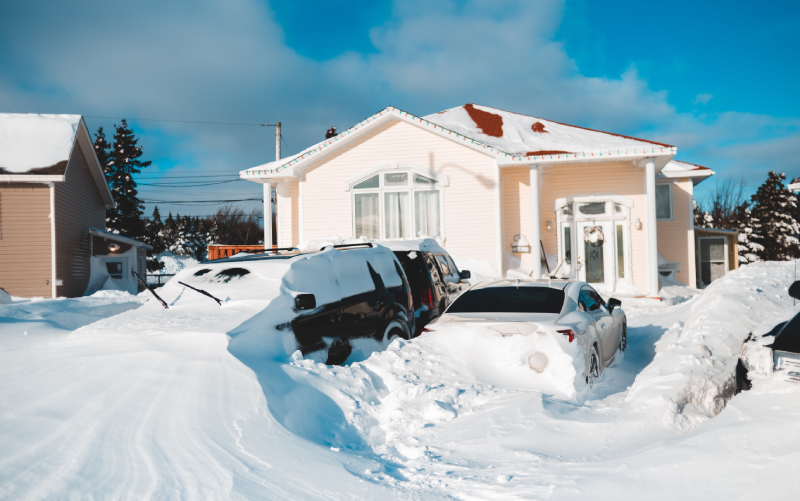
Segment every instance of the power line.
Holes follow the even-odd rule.
[[[195,204],[218,203],[228,203],[250,201],[259,201],[263,202],[263,198],[249,198],[247,199],[223,200],[203,200],[181,201],[159,200],[142,200],[143,203],[156,204],[156,203],[169,204]]]
[[[218,181],[209,182],[197,181],[191,181],[184,183],[138,183],[138,186],[165,187],[198,187],[205,186],[216,185],[234,182],[242,180],[243,179],[232,179],[234,180]]]
[[[164,119],[133,118],[110,117],[104,116],[96,116],[82,115],[86,118],[108,119],[117,120],[146,121],[159,122],[180,123],[203,124],[228,125],[247,126],[264,126],[268,127],[272,126],[276,126],[276,124],[239,123],[225,122],[201,121],[172,120]]]

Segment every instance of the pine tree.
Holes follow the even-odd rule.
[[[738,232],[738,260],[740,265],[744,265],[755,262],[760,260],[759,256],[763,249],[762,245],[753,240],[753,236],[754,228],[760,228],[760,223],[752,217],[752,212],[747,201],[743,201],[734,211],[730,219],[727,229],[731,229]]]
[[[109,154],[110,144],[107,142],[103,127],[101,125],[95,135],[94,147],[97,158],[106,176],[107,182],[110,182],[111,175],[109,162],[110,162]]]
[[[177,224],[170,211],[167,218],[164,222],[164,226],[162,232],[162,241],[165,249],[171,251],[174,244],[175,244],[177,237]]]
[[[751,216],[759,223],[754,227],[750,240],[763,247],[758,256],[764,260],[775,261],[792,259],[800,255],[797,235],[800,231],[800,226],[795,218],[798,211],[796,196],[784,186],[785,175],[769,172],[768,178],[752,198],[754,205]]]
[[[127,237],[139,239],[145,235],[145,227],[142,218],[144,205],[138,197],[134,175],[140,173],[142,168],[148,167],[152,162],[138,160],[142,155],[141,147],[137,146],[138,141],[124,119],[119,127],[115,125],[114,145],[109,155],[108,172],[109,182],[114,199],[117,205],[116,209],[107,209],[107,230]]]
[[[163,236],[164,224],[161,219],[160,213],[156,205],[151,218],[145,225],[145,233],[143,241],[154,248],[147,252],[147,265],[148,271],[157,271],[163,269],[164,264],[158,260],[157,256],[165,251],[166,247],[164,243]]]

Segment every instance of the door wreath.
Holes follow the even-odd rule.
[[[601,227],[597,226],[589,227],[584,229],[584,241],[589,244],[593,246],[601,246],[604,242],[604,235]]]

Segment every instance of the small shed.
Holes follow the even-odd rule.
[[[703,288],[711,284],[715,280],[723,276],[730,271],[738,268],[738,232],[733,230],[695,227],[694,231],[696,240],[697,278],[698,288]]]
[[[152,250],[151,246],[140,241],[95,228],[90,228],[91,276],[88,292],[102,288],[109,279],[116,288],[135,294],[144,290],[144,286],[132,272],[138,273],[144,279],[146,275],[146,250]]]

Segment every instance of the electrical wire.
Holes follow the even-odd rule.
[[[241,179],[234,179],[232,180],[221,181],[207,182],[198,181],[183,183],[136,183],[140,186],[163,187],[195,187],[215,185],[224,184],[243,180]]]
[[[162,203],[163,204],[179,204],[190,203],[194,204],[217,203],[228,203],[250,201],[259,201],[263,202],[263,198],[249,198],[247,199],[221,200],[194,200],[186,201],[164,200],[142,200],[143,203],[150,204]]]
[[[273,127],[277,124],[238,123],[226,122],[200,121],[172,120],[164,119],[131,118],[112,117],[102,116],[95,116],[83,115],[84,118],[108,119],[117,120],[145,121],[158,122],[180,123],[201,124],[229,125],[246,126],[262,126]]]

